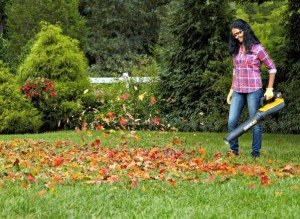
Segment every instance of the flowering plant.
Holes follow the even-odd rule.
[[[20,88],[21,93],[22,93],[29,99],[35,100],[44,99],[48,99],[49,95],[51,97],[56,97],[57,95],[57,93],[55,91],[55,87],[52,81],[46,78],[38,77],[34,78],[28,78],[25,82]]]

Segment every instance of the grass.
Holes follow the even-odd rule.
[[[112,184],[104,183],[89,185],[83,182],[71,181],[62,185],[58,185],[47,190],[46,194],[42,195],[40,193],[44,188],[44,184],[40,182],[33,183],[27,189],[23,188],[19,182],[9,182],[0,188],[0,218],[299,218],[300,212],[300,178],[297,174],[290,177],[278,178],[266,186],[261,186],[259,179],[240,175],[216,182],[198,183],[183,181],[177,181],[176,186],[172,186],[166,182],[157,180],[141,181],[136,188],[130,188],[121,182]],[[91,137],[84,136],[86,140],[91,141],[95,138],[100,139],[103,147],[119,148],[124,142],[128,142],[127,148],[141,148],[164,147],[171,144],[173,148],[180,149],[185,148],[189,150],[201,147],[207,148],[207,160],[212,159],[213,155],[218,152],[225,154],[228,150],[222,139],[227,135],[223,133],[190,133],[168,132],[146,132],[138,131],[133,134],[138,136],[138,142],[129,137],[134,133],[118,131],[107,136],[102,132],[93,132]],[[231,160],[234,162],[242,162],[259,164],[267,168],[280,168],[287,164],[300,167],[300,135],[287,135],[263,134],[263,154],[260,159],[254,160],[250,158],[251,146],[251,135],[247,133],[240,138],[242,156]],[[0,135],[0,141],[9,141],[13,139],[33,139],[37,141],[44,141],[53,142],[64,139],[71,139],[77,143],[81,143],[81,138],[72,131],[24,135]],[[173,144],[176,136],[180,140]],[[248,184],[253,183],[253,187]],[[0,166],[2,161],[0,157]]]

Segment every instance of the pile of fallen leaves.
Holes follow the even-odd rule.
[[[263,165],[259,162],[252,162],[239,158],[238,163],[236,158],[229,154],[224,155],[217,153],[210,157],[207,156],[206,149],[202,147],[194,150],[176,149],[172,147],[179,139],[173,139],[173,142],[164,147],[154,147],[147,149],[143,148],[129,147],[128,144],[122,144],[118,147],[112,148],[107,147],[101,144],[101,140],[97,139],[92,142],[88,143],[77,144],[71,141],[57,141],[53,143],[48,143],[44,141],[20,140],[15,140],[8,142],[0,142],[0,185],[13,182],[19,182],[25,189],[29,184],[42,183],[47,187],[53,187],[57,184],[67,184],[74,181],[83,182],[88,184],[109,183],[119,183],[126,184],[127,187],[137,187],[141,181],[159,181],[166,182],[173,186],[177,186],[178,182],[187,181],[194,183],[221,183],[239,177],[249,179],[249,187],[271,185],[278,180],[288,177],[300,177],[300,165],[287,165],[280,167],[273,167],[267,162]],[[295,185],[295,189],[299,189]]]

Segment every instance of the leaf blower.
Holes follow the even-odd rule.
[[[252,127],[259,122],[265,117],[275,113],[282,109],[285,105],[285,103],[282,97],[280,92],[274,92],[274,97],[267,101],[265,97],[261,97],[260,104],[262,107],[258,109],[257,113],[246,121],[230,132],[224,140],[226,144],[228,144],[235,139],[236,139],[243,134]]]

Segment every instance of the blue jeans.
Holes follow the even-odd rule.
[[[251,117],[255,115],[257,111],[260,106],[260,100],[262,96],[263,98],[263,91],[264,90],[260,89],[256,91],[251,93],[242,93],[234,92],[232,97],[229,114],[228,125],[228,131],[230,132],[237,127],[241,114],[245,104],[247,103],[249,115],[249,117]],[[254,126],[252,128],[253,135],[252,144],[252,155],[256,157],[260,155],[260,151],[262,142],[262,128],[261,121]],[[233,152],[234,154],[238,154],[239,150],[238,139],[234,140],[230,143],[230,148]]]

